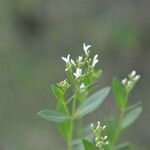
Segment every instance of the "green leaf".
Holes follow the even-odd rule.
[[[65,122],[59,122],[61,123],[57,124],[59,130],[61,134],[65,140],[68,140],[69,136],[69,132],[68,132],[70,128],[70,124],[71,125],[69,120]],[[69,112],[67,107],[66,104],[59,103],[57,107],[57,111],[58,111],[63,114],[67,116],[69,116]]]
[[[117,105],[121,111],[122,110],[125,108],[127,101],[126,93],[125,90],[124,90],[122,85],[120,81],[116,79],[114,79],[113,82],[113,91],[115,98],[115,102],[116,100]]]
[[[133,147],[132,146],[129,142],[125,142],[127,143],[123,143],[116,146],[115,150],[129,150]]]
[[[109,92],[110,88],[111,87],[107,87],[105,88],[104,88],[98,91],[89,97],[88,96],[87,100],[84,100],[86,101],[82,103],[78,108],[75,114],[76,117],[81,117],[93,111],[100,106],[100,105],[104,100],[107,96]]]
[[[142,107],[138,106],[140,107],[137,107],[128,112],[125,117],[121,125],[121,129],[124,129],[133,124],[137,119],[141,113],[142,111]]]
[[[59,112],[51,110],[41,110],[43,111],[39,111],[38,114],[38,115],[47,120],[54,122],[64,122],[68,120],[69,118],[69,117]]]
[[[139,102],[137,103],[132,105],[127,108],[127,111],[129,111],[141,105],[141,102]]]
[[[96,148],[93,144],[88,141],[84,139],[82,140],[85,150],[96,150]]]
[[[59,88],[54,85],[51,86],[54,96],[58,99],[56,100],[60,101],[58,102],[65,103],[64,96],[64,92]]]

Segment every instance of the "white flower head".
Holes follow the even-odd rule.
[[[82,76],[82,70],[83,69],[77,68],[75,73],[74,74],[74,75],[76,78],[77,79]]]
[[[92,45],[86,45],[84,42],[83,44],[83,49],[86,55],[88,55],[89,51],[88,51],[91,46]]]
[[[98,58],[98,55],[95,55],[92,62],[92,67],[96,67],[95,66],[98,62],[100,60],[96,59]]]
[[[68,54],[67,57],[62,57],[63,61],[67,63],[70,63],[70,54]]]
[[[132,76],[130,77],[134,77],[136,75],[136,71],[134,70],[133,70],[130,75]]]

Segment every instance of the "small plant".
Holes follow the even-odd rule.
[[[101,79],[102,74],[102,70],[96,70],[95,67],[98,62],[98,55],[91,57],[91,50],[90,52],[91,45],[87,45],[83,44],[84,55],[79,57],[75,60],[71,59],[69,54],[67,57],[62,57],[62,60],[65,62],[66,66],[65,70],[67,74],[67,79],[56,84],[52,86],[52,91],[57,100],[57,106],[56,110],[43,110],[38,112],[38,115],[45,119],[56,123],[58,127],[60,133],[66,142],[67,148],[69,150],[106,150],[127,150],[133,148],[129,142],[118,144],[120,137],[121,133],[128,127],[133,124],[140,114],[142,110],[142,108],[139,103],[135,104],[131,106],[128,106],[128,102],[129,96],[132,90],[140,78],[140,75],[136,75],[136,71],[132,71],[128,76],[128,78],[123,79],[121,83],[118,79],[114,79],[112,86],[115,99],[117,105],[119,110],[119,114],[115,117],[108,118],[108,122],[106,122],[106,125],[102,125],[98,120],[97,125],[91,122],[91,127],[84,125],[83,120],[84,116],[92,112],[99,107],[109,94],[110,87],[104,87],[103,89],[97,90],[93,95],[93,91],[95,91],[95,85],[98,79]]]

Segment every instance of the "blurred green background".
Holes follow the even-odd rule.
[[[55,125],[44,120],[37,116],[36,113],[43,108],[54,108],[56,102],[50,90],[50,85],[66,78],[64,70],[65,64],[61,61],[61,56],[65,56],[68,53],[75,57],[82,53],[82,43],[91,44],[93,53],[98,53],[100,58],[100,63],[98,67],[103,69],[104,72],[102,80],[98,84],[102,87],[106,85],[111,85],[112,79],[115,75],[121,79],[135,68],[142,77],[129,100],[131,104],[141,101],[144,108],[143,113],[135,124],[127,130],[123,138],[132,142],[137,146],[136,150],[150,150],[150,121],[149,117],[150,111],[149,107],[150,73],[149,65],[150,53],[150,1],[146,0],[127,0],[123,1],[119,0],[45,0],[0,0],[0,150],[59,150],[57,149],[65,150],[65,145],[58,133]],[[112,92],[100,109],[88,116],[85,123],[98,120],[105,121],[110,114],[118,112],[116,106],[113,100]]]

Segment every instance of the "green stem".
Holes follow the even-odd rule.
[[[70,128],[69,132],[68,145],[68,150],[72,150],[72,141],[73,137],[74,123],[74,118],[75,120],[74,116],[76,108],[76,100],[78,92],[78,85],[75,89],[75,93],[72,104],[72,112],[70,122]]]
[[[127,93],[126,98],[126,103],[125,107],[121,112],[119,118],[118,124],[119,124],[118,128],[117,132],[118,131],[116,134],[116,136],[112,144],[112,150],[113,150],[118,141],[120,136],[122,132],[121,125],[124,117],[127,109],[128,95]]]
[[[68,150],[72,150],[72,142],[73,128],[73,118],[71,118],[70,123],[69,137],[68,142]]]

